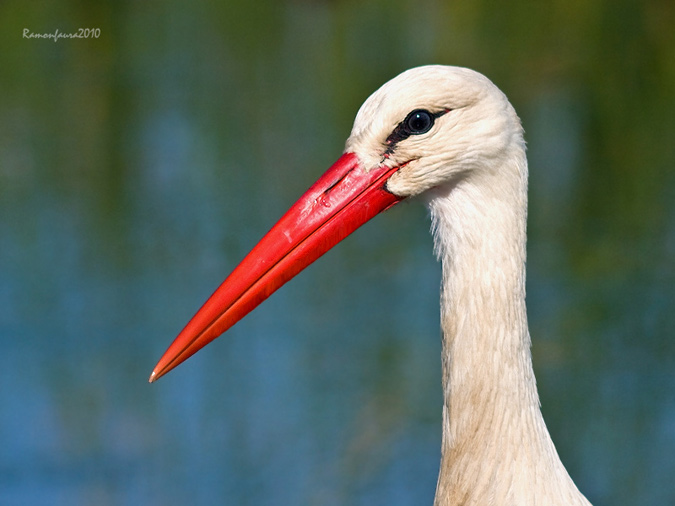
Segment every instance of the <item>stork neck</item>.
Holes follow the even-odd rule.
[[[514,166],[499,172],[476,174],[449,187],[436,190],[429,203],[435,236],[436,251],[442,263],[443,279],[441,306],[443,341],[442,361],[444,402],[442,456],[435,506],[492,504],[495,497],[500,499],[500,504],[588,504],[575,487],[559,459],[542,418],[532,365],[525,304],[526,166]]]

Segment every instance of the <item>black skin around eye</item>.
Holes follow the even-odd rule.
[[[435,113],[429,111],[424,109],[415,109],[409,113],[403,121],[399,123],[386,140],[388,146],[385,154],[391,154],[394,150],[397,143],[408,138],[412,135],[421,135],[428,132],[433,126],[436,119],[450,111],[450,109],[444,109]]]

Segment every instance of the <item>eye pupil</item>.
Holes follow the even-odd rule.
[[[411,134],[422,134],[428,132],[434,124],[434,116],[428,111],[420,109],[411,112],[407,117],[405,121],[405,124]]]

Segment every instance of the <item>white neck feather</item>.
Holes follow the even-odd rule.
[[[525,303],[525,257],[527,198],[527,169],[524,151],[519,147],[512,166],[476,173],[430,192],[428,204],[431,212],[437,254],[442,262],[443,280],[441,303],[443,338],[442,362],[444,399],[442,457],[435,506],[470,505],[537,505],[590,505],[572,481],[560,460],[543,420],[532,366]]]

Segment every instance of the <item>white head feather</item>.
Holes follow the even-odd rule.
[[[412,68],[390,80],[369,97],[358,111],[351,134],[346,144],[346,150],[357,154],[367,170],[378,165],[385,165],[390,167],[406,165],[390,178],[386,188],[393,193],[402,196],[412,196],[476,170],[500,170],[503,161],[515,151],[523,151],[524,145],[520,121],[505,95],[482,74],[466,68],[435,65]],[[413,135],[397,143],[393,152],[388,153],[387,137],[414,109],[423,109],[432,112],[449,111],[437,118],[430,132],[420,135]]]

